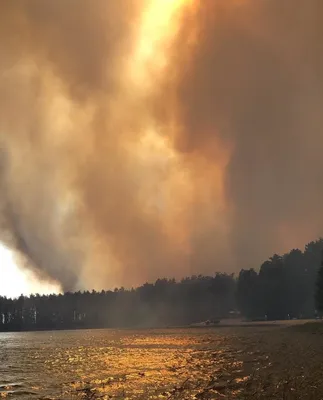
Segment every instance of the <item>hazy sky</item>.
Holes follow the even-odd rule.
[[[322,110],[323,86],[323,5],[321,0],[202,0],[95,0],[58,0],[49,3],[38,0],[14,0],[0,3],[0,145],[1,189],[0,218],[3,244],[16,251],[16,262],[42,279],[59,281],[63,289],[104,288],[135,285],[164,276],[178,277],[195,273],[232,272],[242,268],[257,267],[275,252],[283,252],[322,235],[323,117]]]

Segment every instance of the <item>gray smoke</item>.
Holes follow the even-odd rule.
[[[18,252],[22,265],[36,271],[40,277],[59,281],[64,289],[133,285],[162,276],[180,276],[190,273],[211,273],[217,270],[235,271],[242,267],[255,267],[274,253],[298,246],[322,234],[323,219],[320,215],[323,198],[321,179],[323,174],[322,147],[323,59],[321,45],[323,37],[323,7],[320,0],[262,0],[228,1],[206,0],[195,5],[195,12],[183,18],[183,29],[172,49],[171,65],[162,82],[156,80],[156,89],[141,98],[123,78],[136,36],[140,13],[148,1],[64,0],[45,2],[38,0],[17,0],[0,2],[0,74],[1,212],[2,241]],[[149,153],[139,156],[134,154],[151,119],[158,125],[176,157],[172,164],[164,159],[147,162]],[[196,27],[195,44],[186,42]]]
[[[322,182],[323,172],[322,150],[323,146],[323,118],[321,109],[323,102],[323,52],[321,46],[323,35],[323,4],[318,0],[259,1],[253,0],[230,2],[207,0],[201,4],[198,15],[199,37],[193,59],[181,82],[180,101],[182,105],[185,131],[178,141],[187,152],[201,152],[211,163],[216,162],[218,155],[210,150],[214,141],[221,140],[231,151],[231,157],[225,172],[226,198],[231,210],[230,235],[231,249],[235,256],[236,267],[256,267],[274,252],[285,251],[296,246],[301,246],[322,234],[323,224],[322,212],[323,196]]]

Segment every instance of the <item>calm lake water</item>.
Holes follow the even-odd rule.
[[[160,399],[193,398],[207,389],[209,398],[218,398],[218,393],[225,388],[228,381],[234,384],[230,390],[230,397],[239,393],[239,383],[247,381],[248,376],[242,367],[243,362],[239,358],[239,352],[233,344],[236,337],[235,329],[221,328],[223,329],[206,329],[131,331],[95,330],[18,333],[0,333],[0,398],[27,399],[76,399],[80,398],[91,399]]]

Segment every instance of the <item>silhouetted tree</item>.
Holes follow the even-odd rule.
[[[235,281],[233,275],[220,274],[213,276],[193,276],[177,282],[173,279],[159,279],[153,284],[146,284],[136,289],[126,290],[122,288],[111,291],[66,293],[58,295],[41,296],[38,294],[27,297],[21,296],[17,299],[0,298],[0,330],[4,331],[13,330],[23,330],[72,329],[82,328],[117,327],[160,326],[188,324],[208,319],[217,316],[226,316],[234,305],[234,299]]]
[[[185,325],[207,320],[227,317],[232,309],[238,308],[242,315],[250,319],[268,318],[275,319],[310,317],[315,316],[315,292],[317,308],[323,312],[323,268],[322,261],[323,239],[306,244],[304,252],[294,249],[282,256],[276,254],[262,264],[258,273],[254,269],[241,270],[237,279],[232,275],[217,272],[214,276],[196,275],[184,278],[179,282],[172,279],[159,279],[154,283],[147,283],[135,289],[117,288],[113,291],[90,291],[45,296],[33,295],[29,297],[21,296],[16,299],[0,298],[0,331],[59,329],[98,328],[104,327],[113,328]]]
[[[237,287],[237,301],[238,307],[242,314],[248,318],[253,319],[264,315],[264,311],[262,305],[260,301],[260,290],[259,277],[257,273],[253,268],[249,270],[241,270],[238,278]]]
[[[323,252],[322,250],[321,257],[321,265],[318,271],[317,280],[317,285],[315,298],[317,310],[322,313],[323,311]]]
[[[317,275],[323,248],[323,240],[321,239],[306,244],[304,253],[297,249],[292,249],[289,253],[282,256],[276,254],[261,265],[259,273],[253,270],[246,271],[242,270],[239,275],[237,282],[237,290],[236,295],[238,308],[244,316],[253,319],[263,318],[276,319],[311,317],[315,316],[315,296]],[[319,301],[320,296],[317,292],[317,301]]]

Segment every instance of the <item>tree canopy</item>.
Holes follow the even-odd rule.
[[[315,297],[317,277],[321,261],[321,256],[323,248],[323,238],[306,244],[304,252],[294,249],[282,256],[275,254],[261,265],[259,272],[252,270],[241,270],[237,282],[236,296],[237,300],[237,304],[243,315],[251,319],[262,318],[266,318],[272,320],[277,319],[314,317],[316,313]]]
[[[194,276],[183,278],[180,282],[173,279],[159,279],[154,283],[147,283],[135,289],[118,289],[98,292],[90,291],[44,296],[37,295],[24,296],[14,299],[0,298],[0,331],[21,330],[92,328],[108,327],[112,328],[173,326],[186,325],[212,319],[220,319],[228,317],[233,310],[239,310],[242,316],[249,319],[266,319],[270,320],[292,318],[309,318],[315,316],[317,309],[323,312],[323,266],[319,267],[322,261],[323,238],[306,244],[304,252],[294,248],[288,254],[280,255],[275,254],[261,265],[258,272],[253,269],[241,270],[236,278],[233,274],[217,273],[212,276]]]

